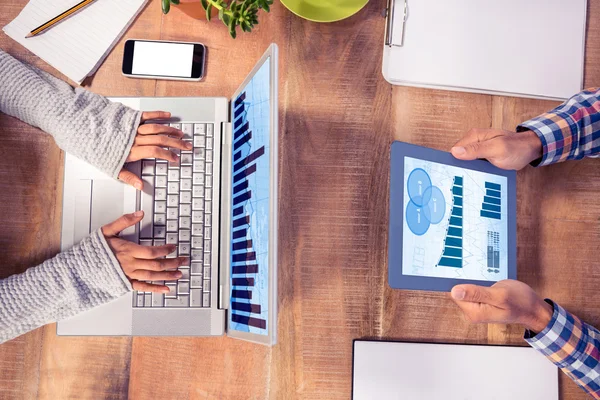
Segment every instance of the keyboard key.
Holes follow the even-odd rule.
[[[201,262],[191,262],[191,266],[190,271],[192,275],[201,275],[202,273],[202,269],[203,267]],[[201,283],[200,284],[196,287],[200,287]]]
[[[141,192],[140,196],[141,210],[144,211],[144,216],[140,224],[140,238],[151,238],[153,230],[153,217],[152,219],[154,200],[153,196],[154,188],[154,177],[150,176],[143,176],[142,178],[144,186],[144,190]]]
[[[165,301],[165,307],[171,307],[175,308],[180,307],[189,307],[189,296],[187,295],[181,295],[176,298],[167,298]]]
[[[202,299],[203,295],[201,289],[191,289],[190,292],[190,306],[193,307],[202,307]]]
[[[189,242],[184,242],[186,243],[180,243],[179,246],[179,256],[188,256],[190,253],[190,246]]]
[[[207,175],[209,176],[206,176],[206,181],[205,186],[211,188],[209,187],[213,187],[212,186],[213,179],[211,175]]]
[[[155,186],[158,187],[167,187],[167,177],[165,176],[159,175],[161,176],[156,176],[155,181]]]
[[[214,132],[214,125],[212,124],[207,124],[206,127],[206,132],[207,136],[212,137]]]
[[[180,184],[181,190],[184,191],[188,191],[192,190],[192,180],[190,179],[181,179]]]
[[[178,284],[178,294],[189,294],[190,288],[190,283],[188,282],[179,281]]]
[[[211,242],[209,238],[207,239],[205,236],[204,244],[204,248],[206,251],[210,251],[211,249]]]
[[[191,152],[186,152],[181,154],[181,158],[180,161],[181,165],[191,165],[193,161],[193,157]]]
[[[198,124],[194,124],[194,133],[195,135],[202,134],[206,134],[206,124],[202,124],[196,123]]]
[[[208,239],[212,238],[211,237],[211,227],[205,227],[204,230],[204,237]]]
[[[202,237],[195,236],[191,238],[191,247],[194,249],[201,249],[202,247],[203,242]]]
[[[176,207],[168,207],[167,210],[167,219],[170,220],[176,220],[178,217],[178,208]]]
[[[206,168],[206,174],[212,174],[213,172],[213,164],[209,162],[208,161],[207,159]]]
[[[155,202],[154,211],[156,213],[166,213],[167,208],[166,206],[166,202],[164,201],[157,201]]]
[[[192,214],[192,223],[195,224],[202,224],[203,220],[203,212],[201,211],[193,211]]]
[[[204,178],[204,174],[200,173],[194,173],[193,176],[193,185],[204,185],[205,180]]]
[[[162,161],[157,161],[156,164],[156,175],[167,175],[168,171],[168,167],[166,162]]]
[[[166,215],[164,214],[155,214],[154,217],[154,224],[155,226],[159,225],[160,226],[164,226],[166,223]]]
[[[210,284],[210,279],[204,279],[203,284],[203,291],[206,292],[210,292],[211,289]]]
[[[163,307],[164,305],[164,294],[162,293],[153,293],[152,296],[152,307]]]
[[[194,129],[193,124],[186,123],[182,123],[184,124],[181,124],[181,129],[184,134],[183,139],[191,139],[193,136],[193,131]]]
[[[165,228],[164,226],[155,226],[154,229],[154,237],[157,238],[165,238],[166,233]]]
[[[169,182],[168,185],[168,194],[179,194],[179,183],[177,182]]]
[[[180,130],[182,130],[182,124],[180,123],[170,123],[170,127]]]
[[[202,307],[205,308],[211,307],[210,306],[210,293],[203,293],[203,303]]]
[[[180,172],[181,170],[181,178],[192,178],[192,167],[190,166],[182,166]]]
[[[201,147],[205,147],[205,144],[206,140],[205,136],[201,136],[197,135],[198,136],[194,136],[194,147],[197,148]]]
[[[206,149],[208,150],[213,149],[213,138],[209,137],[207,138],[206,139]]]
[[[191,238],[190,230],[180,230],[179,233],[179,241],[185,242],[189,242]]]
[[[205,199],[205,210],[204,208],[205,213],[212,213],[212,210],[211,201],[207,199],[206,201]]]
[[[157,239],[153,241],[153,245],[156,246],[164,246],[166,244],[165,240],[161,239]]]
[[[166,231],[169,232],[177,232],[178,230],[178,224],[177,220],[167,220]]]
[[[203,226],[200,224],[192,224],[192,235],[195,236],[202,236],[202,232]]]
[[[155,160],[142,160],[142,175],[154,175],[155,173]]]
[[[171,181],[179,181],[179,177],[180,177],[178,169],[169,169],[168,174],[168,180]]]
[[[179,204],[179,196],[177,195],[168,195],[167,202],[167,206],[170,207],[177,207]]]
[[[203,286],[203,280],[201,275],[195,275],[197,276],[192,275],[190,279],[190,284],[191,288],[202,288]]]
[[[192,193],[193,197],[204,197],[204,187],[202,186],[193,186],[193,188]]]
[[[137,295],[137,307],[144,307],[144,293],[140,292],[138,292]]]
[[[206,152],[204,148],[196,147],[193,151],[193,156],[194,160],[204,160]]]
[[[167,233],[166,236],[166,244],[178,244],[178,234],[176,233]]]
[[[180,216],[191,216],[191,205],[189,204],[181,204],[180,207]]]
[[[170,253],[165,257],[168,259],[176,258],[177,256],[177,249],[175,250],[171,253]]]
[[[151,240],[139,240],[139,244],[142,246],[152,246],[153,241]]]
[[[191,217],[180,217],[179,222],[180,228],[183,229],[191,229]]]
[[[210,266],[211,264],[211,254],[209,252],[205,252],[207,253],[204,253],[204,265],[206,266]],[[209,251],[208,249],[207,251]]]
[[[212,163],[213,159],[213,154],[212,150],[208,151],[207,150],[206,157],[206,163]],[[212,169],[211,172],[212,174]]]
[[[212,215],[210,214],[205,214],[204,217],[204,226],[206,227],[210,227],[212,224]]]
[[[166,200],[167,196],[167,193],[165,188],[156,188],[155,191],[155,200],[159,201],[163,201]]]
[[[191,269],[187,268],[180,267],[179,270],[182,274],[180,280],[189,280],[190,278],[190,270]]]
[[[211,275],[211,267],[209,267],[205,266],[203,269],[203,274],[205,278],[209,278]]]
[[[202,250],[196,249],[192,249],[191,254],[190,256],[193,261],[202,261],[203,254]],[[201,271],[200,272],[201,274]]]
[[[203,210],[204,208],[204,200],[201,198],[193,198],[192,203],[192,210]]]
[[[205,172],[205,164],[203,160],[194,160],[193,165],[193,172],[197,172],[201,173]]]
[[[210,188],[206,188],[205,191],[205,199],[212,199],[212,189]]]
[[[180,203],[183,204],[188,204],[192,202],[192,193],[188,191],[185,191],[180,193]]]

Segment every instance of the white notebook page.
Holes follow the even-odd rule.
[[[65,11],[82,0],[31,0],[17,17],[2,29],[7,35],[28,49],[75,82],[80,83],[89,75],[94,72],[133,20],[142,9],[147,0],[97,0],[80,11],[35,37],[24,38],[32,30]]]

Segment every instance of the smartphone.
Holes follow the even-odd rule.
[[[206,47],[201,43],[143,40],[127,40],[125,43],[122,70],[123,75],[130,77],[156,79],[199,81],[204,77]]]

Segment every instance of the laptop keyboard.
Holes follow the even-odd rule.
[[[170,244],[177,244],[177,250],[166,257],[190,256],[190,265],[180,267],[183,276],[178,281],[168,282],[159,281],[153,283],[166,284],[171,290],[166,294],[143,292],[136,292],[134,296],[134,307],[211,307],[211,259],[213,176],[214,136],[214,125],[201,123],[179,123],[170,125],[184,132],[184,140],[193,143],[193,149],[189,151],[169,149],[181,156],[178,163],[149,159],[142,160],[142,177],[145,187],[154,189],[141,192],[141,209],[146,213],[140,225],[140,244],[148,246]]]

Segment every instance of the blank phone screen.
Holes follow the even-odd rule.
[[[194,49],[194,44],[155,42],[135,41],[132,64],[132,74],[137,75],[163,76],[189,78],[192,77],[192,69]]]

